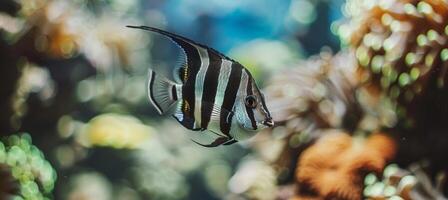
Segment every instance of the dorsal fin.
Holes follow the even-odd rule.
[[[182,49],[184,55],[181,54],[177,64],[173,72],[175,76],[174,76],[177,82],[182,81],[180,82],[185,83],[189,76],[189,72],[194,71],[198,71],[198,69],[194,70],[190,68],[199,68],[201,60],[198,53],[198,48],[207,48],[206,46],[198,44],[195,42],[187,38],[156,28],[144,26],[128,26],[126,27],[140,29],[155,32],[167,37],[171,40]]]
[[[133,26],[129,25],[125,27],[140,29],[144,30],[151,31],[161,34],[169,38],[179,45],[181,48],[185,48],[183,45],[184,41],[185,42],[201,47],[206,49],[210,49],[213,53],[215,53],[219,56],[223,58],[225,58],[231,60],[231,59],[227,57],[223,54],[214,49],[202,44],[200,44],[192,40],[176,34],[166,31],[157,28],[145,26]]]
[[[198,66],[191,66],[195,59],[200,61],[200,58],[194,58],[198,56],[197,51],[197,47],[207,49],[209,53],[213,54],[223,59],[228,60],[237,64],[239,64],[238,62],[228,57],[222,53],[212,48],[202,44],[200,44],[192,40],[176,34],[156,28],[152,27],[144,26],[133,26],[129,25],[126,27],[132,28],[155,32],[160,34],[169,38],[181,48],[186,56],[183,64],[178,64],[173,73],[177,75],[175,80],[185,83],[185,79],[189,76],[189,71],[196,71],[187,68],[196,67]]]
[[[162,30],[157,28],[145,26],[133,26],[129,25],[125,27],[140,29],[155,32],[163,35],[171,39],[185,51],[185,43],[189,43],[190,45],[192,44],[203,48],[208,49],[213,53],[222,58],[226,59],[230,61],[235,62],[237,62],[218,51],[212,48],[202,44],[200,44],[192,40],[176,34]],[[189,56],[187,52],[186,51],[187,57]]]

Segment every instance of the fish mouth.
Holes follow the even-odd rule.
[[[271,128],[272,127],[274,126],[274,120],[273,122],[272,118],[270,118],[266,120],[261,123],[266,126]]]

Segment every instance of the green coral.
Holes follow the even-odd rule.
[[[13,135],[3,139],[0,143],[0,164],[8,166],[14,179],[19,183],[20,190],[12,199],[16,200],[23,199],[34,199],[38,200],[45,199],[50,199],[50,194],[53,189],[56,178],[56,173],[52,166],[45,158],[43,154],[36,146],[32,145],[31,137],[27,134],[22,134],[19,136]]]

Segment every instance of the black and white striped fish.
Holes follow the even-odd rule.
[[[153,70],[149,70],[148,89],[148,95],[151,102],[160,114],[166,113],[173,105],[177,105],[173,115],[183,126],[190,130],[199,131],[208,130],[218,135],[217,139],[210,144],[201,146],[214,147],[222,144],[227,145],[252,136],[258,131],[266,127],[272,127],[274,123],[266,106],[264,97],[258,88],[250,72],[240,64],[215,50],[178,35],[152,27],[138,26],[127,26],[133,28],[156,32],[169,38],[182,48],[186,56],[183,64],[175,69],[175,82],[157,74]]]

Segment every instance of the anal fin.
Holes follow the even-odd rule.
[[[238,141],[233,138],[232,139],[225,143],[222,144],[225,145],[230,145],[235,143],[238,142]]]
[[[226,137],[219,137],[216,139],[211,143],[209,144],[202,144],[196,141],[192,140],[194,142],[199,145],[203,146],[204,147],[216,147],[223,144],[227,143],[230,139]]]

